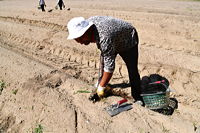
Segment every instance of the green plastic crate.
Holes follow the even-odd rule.
[[[142,97],[144,102],[145,106],[146,107],[150,109],[160,109],[168,106],[169,104],[169,92],[156,92],[158,93],[146,94],[141,94]]]

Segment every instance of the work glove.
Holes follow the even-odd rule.
[[[90,95],[89,100],[94,101],[92,102],[96,102],[100,100],[104,97],[108,96],[111,92],[112,91],[110,87],[109,86],[103,87],[102,87],[99,85],[97,89],[93,90],[93,91]]]
[[[101,87],[103,86],[98,85],[97,91],[97,95],[101,98],[105,96],[105,93],[106,87]]]
[[[99,85],[98,86],[97,91],[97,95],[101,98],[108,96],[111,92],[112,91],[110,87],[109,86],[103,87]]]

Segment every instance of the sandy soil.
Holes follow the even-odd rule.
[[[6,85],[0,95],[0,133],[34,133],[40,128],[45,133],[78,133],[95,132],[104,133],[104,132],[113,133],[197,133],[200,128],[200,86],[200,2],[165,0],[106,0],[102,1],[96,0],[73,0],[65,1],[66,8],[62,11],[54,9],[56,1],[46,1],[46,12],[37,9],[38,1],[30,0],[0,0],[0,81],[3,81]],[[96,81],[98,76],[99,56],[99,52],[94,44],[87,46],[80,45],[73,41],[66,40],[67,34],[66,23],[73,17],[80,16],[87,18],[94,15],[108,15],[123,19],[131,23],[137,28],[140,39],[140,46],[139,69],[141,77],[155,73],[165,76],[170,82],[170,87],[175,90],[170,96],[178,100],[178,107],[171,116],[161,114],[135,104],[132,105],[133,109],[110,118],[103,108],[123,98],[117,96],[111,96],[100,101],[95,104],[88,100],[89,93],[76,93],[81,90],[93,91],[93,85]],[[128,83],[128,79],[126,67],[119,56],[116,62],[116,67],[114,75],[110,83],[114,86],[114,90],[122,90],[130,95],[130,87],[122,85]]]

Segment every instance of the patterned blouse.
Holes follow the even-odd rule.
[[[107,72],[113,72],[115,68],[115,61],[116,55],[120,52],[121,52],[125,51],[131,48],[136,44],[133,38],[135,32],[135,28],[129,23],[122,20],[111,17],[105,16],[93,16],[88,19],[88,21],[92,21],[96,27],[98,32],[96,35],[97,45],[98,49],[100,49],[101,53],[102,57],[103,55],[104,65],[104,71]]]

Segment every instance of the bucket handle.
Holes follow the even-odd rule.
[[[162,81],[156,81],[148,84],[161,84],[165,87],[167,92],[175,92],[175,90],[170,88],[168,85],[168,87],[164,84],[165,80],[160,80]]]

